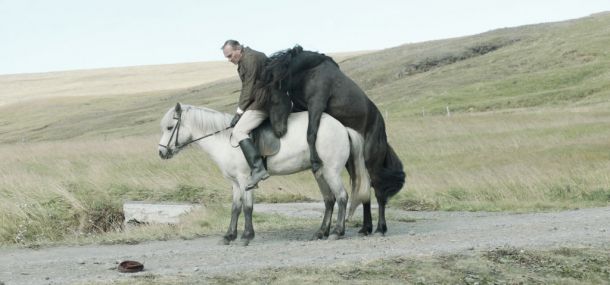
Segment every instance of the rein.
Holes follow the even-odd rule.
[[[221,132],[229,129],[233,127],[228,127],[223,129],[222,129],[209,134],[207,134],[203,136],[193,140],[191,140],[188,142],[179,146],[181,148],[182,148],[192,143],[203,139],[217,134]]]
[[[179,144],[178,139],[180,126],[181,124],[181,113],[177,118],[175,115],[173,119],[177,120],[177,124],[176,125],[173,129],[172,133],[166,145],[160,144],[158,145],[170,151],[169,145],[174,137],[175,134],[175,148],[177,149],[181,149],[189,145],[190,144],[195,142],[206,138],[217,134],[221,132],[229,129],[233,127],[230,126],[228,127],[203,136],[196,139],[193,139],[183,144]]]

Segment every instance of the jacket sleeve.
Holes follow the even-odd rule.
[[[258,70],[257,62],[254,57],[244,61],[240,74],[241,79],[242,83],[242,87],[238,105],[238,113],[245,111],[248,107],[254,100],[252,93],[257,76]]]

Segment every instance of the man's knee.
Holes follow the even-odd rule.
[[[246,132],[236,129],[234,129],[232,133],[233,138],[238,142],[242,141],[244,139],[249,138],[249,134]]]

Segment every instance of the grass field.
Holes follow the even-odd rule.
[[[407,186],[390,202],[390,206],[414,210],[481,210],[536,211],[609,205],[610,199],[610,83],[610,13],[571,21],[497,30],[474,36],[407,45],[339,60],[342,70],[363,87],[385,116],[390,143],[403,160],[407,176]],[[132,91],[95,89],[98,93],[79,96],[61,95],[36,97],[38,90],[25,102],[6,101],[0,108],[0,222],[0,245],[31,245],[60,242],[104,242],[196,236],[224,230],[226,209],[213,206],[231,201],[229,187],[213,163],[197,149],[187,150],[171,160],[163,161],[158,158],[159,121],[164,112],[178,101],[229,112],[234,110],[240,86],[237,80],[229,78],[187,88]],[[158,227],[127,234],[113,232],[122,220],[121,205],[124,200],[200,202],[210,206],[208,212],[189,216],[189,222],[180,230]],[[280,202],[322,199],[309,172],[292,176],[274,178],[263,183],[257,193],[257,201]],[[21,78],[1,76],[0,84],[14,87]],[[78,77],[72,84],[88,85],[96,78]]]

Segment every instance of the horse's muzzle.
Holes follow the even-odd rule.
[[[173,155],[173,153],[171,149],[161,145],[161,147],[159,149],[159,154],[160,158],[165,159],[170,159]],[[162,147],[164,148],[161,148]]]

